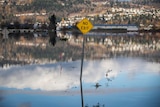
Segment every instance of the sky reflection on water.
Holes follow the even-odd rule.
[[[111,58],[113,59],[93,60],[85,60],[83,70],[83,81],[84,99],[85,105],[92,107],[94,104],[95,106],[99,103],[101,106],[110,107],[133,107],[137,106],[152,107],[158,107],[160,104],[159,100],[160,96],[160,82],[160,63],[148,62],[146,60],[135,58]],[[80,65],[80,61],[75,61],[71,62],[63,62],[48,64],[35,65],[19,66],[12,67],[5,69],[0,68],[0,96],[0,107],[10,107],[12,106],[17,107],[46,107],[46,105],[49,107],[53,106],[58,107],[69,107],[81,106],[80,93],[79,85]],[[96,83],[102,85],[97,88],[95,86]]]

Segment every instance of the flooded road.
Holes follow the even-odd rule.
[[[24,35],[16,37],[11,36],[7,39],[1,39],[1,54],[0,83],[0,107],[66,107],[81,107],[80,79],[80,75],[82,44],[82,35],[71,32],[58,32],[56,38],[51,38],[54,39],[54,43],[50,43],[50,38],[48,34],[44,35],[40,34],[35,34],[31,36]],[[160,39],[159,34],[139,34],[135,33],[127,34],[112,34],[90,33],[86,35],[85,46],[82,82],[85,107],[159,107],[160,105],[160,54]]]

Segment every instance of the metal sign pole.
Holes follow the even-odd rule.
[[[84,54],[84,50],[85,38],[85,34],[90,31],[93,27],[93,26],[90,21],[86,18],[85,18],[82,20],[76,25],[79,30],[83,33],[83,42],[82,51],[81,64],[80,80],[81,95],[81,97],[82,107],[84,107],[83,94],[82,80],[82,76],[83,66]]]
[[[83,35],[83,42],[82,47],[82,51],[81,64],[81,68],[80,77],[80,81],[81,95],[81,99],[82,107],[84,107],[83,93],[82,80],[82,75],[83,67],[84,53],[84,47],[85,39],[85,35]]]

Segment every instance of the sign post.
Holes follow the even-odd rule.
[[[85,38],[85,34],[89,32],[93,27],[93,26],[90,21],[86,18],[82,20],[77,24],[78,29],[83,33],[83,40],[82,51],[81,64],[80,80],[81,95],[81,99],[82,107],[84,107],[83,94],[82,80],[82,76],[83,66],[84,52],[84,48]]]

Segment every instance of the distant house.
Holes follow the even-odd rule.
[[[0,0],[0,4],[4,4],[5,0]]]

